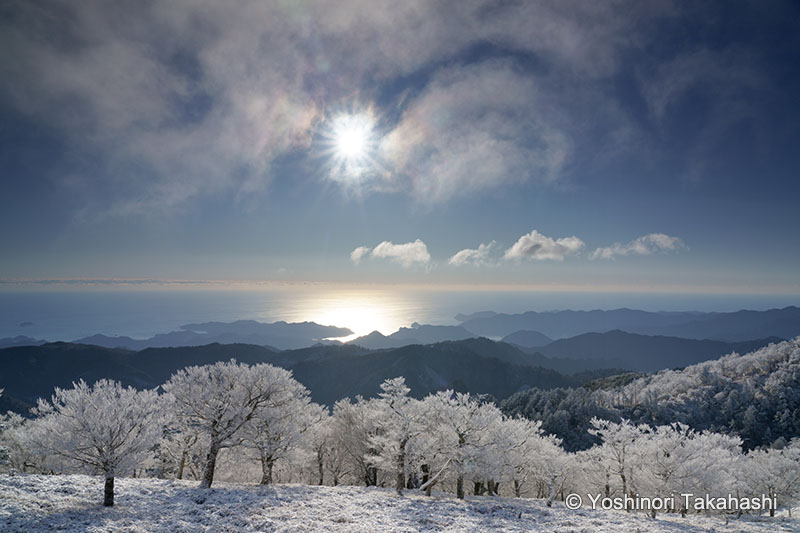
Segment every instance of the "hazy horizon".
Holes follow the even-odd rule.
[[[388,335],[415,322],[438,325],[456,325],[455,315],[486,311],[511,314],[529,311],[584,310],[627,308],[654,311],[730,312],[744,309],[761,311],[800,304],[800,296],[790,295],[663,293],[623,293],[593,292],[457,290],[339,287],[316,285],[252,290],[203,289],[191,288],[144,290],[140,287],[115,290],[105,286],[90,289],[69,287],[53,291],[46,287],[33,291],[0,291],[0,338],[19,336],[68,341],[96,334],[128,336],[141,339],[179,329],[184,324],[210,321],[229,322],[240,320],[303,322],[308,321],[324,325],[350,328],[357,337],[376,330]]]

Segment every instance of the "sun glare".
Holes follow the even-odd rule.
[[[344,306],[333,309],[328,309],[321,312],[318,317],[319,322],[325,324],[334,324],[349,327],[355,334],[340,339],[343,343],[360,336],[362,336],[376,330],[388,333],[395,331],[388,325],[389,322],[380,308],[368,304],[364,305],[356,304],[354,305]]]
[[[377,330],[386,335],[391,334],[406,323],[407,317],[398,316],[397,309],[399,304],[397,298],[393,295],[372,292],[355,294],[351,293],[332,292],[309,300],[301,304],[304,308],[300,314],[303,320],[313,321],[325,325],[332,325],[349,328],[353,331],[352,335],[337,339],[346,342]]]
[[[377,145],[378,144],[375,119],[371,112],[367,111],[352,113],[342,113],[334,116],[329,119],[322,133],[323,153],[327,159],[332,178],[337,181],[353,185],[360,183],[374,174],[379,167],[376,161]]]
[[[348,120],[340,125],[335,131],[335,148],[338,155],[346,159],[350,159],[362,157],[365,153],[367,149],[369,137],[369,125],[353,120]]]
[[[338,158],[346,160],[357,160],[366,156],[372,142],[373,121],[369,115],[364,113],[340,115],[333,120],[331,133],[335,154]]]

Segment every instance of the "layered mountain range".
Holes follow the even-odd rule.
[[[248,363],[270,363],[292,370],[296,378],[310,389],[315,400],[328,405],[345,397],[377,395],[382,380],[403,375],[416,396],[447,388],[501,398],[531,388],[575,387],[599,377],[629,372],[648,372],[685,367],[733,352],[746,353],[775,342],[800,335],[800,308],[789,307],[760,312],[744,311],[733,313],[653,313],[623,309],[610,311],[531,313],[504,315],[488,312],[456,317],[463,322],[459,326],[412,325],[387,336],[376,331],[345,344],[330,339],[353,334],[349,329],[311,323],[211,322],[185,325],[179,330],[145,339],[96,335],[69,343],[20,338],[0,340],[0,387],[6,390],[0,401],[0,411],[11,409],[24,413],[41,397],[48,397],[56,386],[67,387],[81,378],[88,382],[107,377],[141,388],[157,387],[174,372],[183,367],[233,359]],[[686,331],[687,337],[630,331]],[[561,334],[578,331],[566,339]]]
[[[459,325],[423,325],[416,322],[389,335],[376,331],[349,342],[370,349],[394,348],[414,344],[425,344],[479,337],[501,340],[527,348],[546,346],[554,340],[590,333],[602,333],[618,330],[642,335],[676,337],[687,339],[737,342],[771,338],[787,339],[800,335],[800,308],[792,306],[781,309],[719,313],[685,312],[652,312],[628,309],[579,311],[528,312],[520,314],[504,314],[486,311],[466,315],[456,314]],[[271,347],[279,350],[298,349],[320,343],[338,343],[336,339],[350,336],[354,333],[347,328],[317,324],[313,322],[291,323],[284,322],[262,323],[251,320],[241,320],[230,323],[216,322],[185,324],[177,330],[144,339],[99,334],[70,341],[75,343],[136,350],[154,347],[197,346],[213,343],[241,343]],[[19,336],[0,339],[0,347],[45,344],[47,340]]]

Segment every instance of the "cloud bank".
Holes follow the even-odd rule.
[[[661,233],[653,233],[636,238],[627,244],[615,243],[608,247],[603,247],[595,249],[590,256],[591,259],[612,259],[617,256],[638,255],[643,255],[645,256],[660,252],[671,252],[686,248],[686,246],[680,238],[674,237]]]
[[[477,266],[485,265],[491,263],[490,258],[490,253],[495,246],[496,242],[492,240],[490,243],[486,244],[481,243],[477,249],[464,249],[458,252],[448,259],[448,264],[455,266],[461,266],[471,264]]]
[[[351,252],[350,256],[353,263],[359,264],[362,259],[368,255],[374,258],[381,258],[390,260],[399,264],[405,268],[409,268],[416,265],[429,265],[431,258],[425,243],[419,239],[412,242],[395,244],[390,241],[383,241],[373,248],[362,246],[358,247]]]
[[[449,258],[447,264],[456,268],[467,265],[480,266],[497,265],[500,260],[509,261],[532,260],[542,261],[547,260],[560,262],[570,256],[578,256],[585,247],[585,242],[576,236],[572,236],[555,239],[542,234],[535,229],[521,237],[499,257],[496,241],[480,244],[477,248],[460,250]],[[590,260],[601,259],[612,259],[617,256],[639,255],[646,256],[661,253],[677,251],[688,248],[681,239],[661,233],[652,233],[637,238],[627,244],[615,243],[607,247],[598,247],[588,256]],[[416,265],[428,265],[431,261],[431,256],[425,243],[419,239],[412,242],[395,244],[390,241],[383,241],[373,248],[362,246],[355,248],[350,254],[351,261],[357,265],[366,257],[390,259],[406,268]]]
[[[563,261],[565,257],[578,254],[585,245],[583,241],[576,236],[554,239],[541,234],[536,230],[532,230],[531,232],[519,238],[515,244],[506,251],[503,257],[507,260],[519,260],[523,259]]]

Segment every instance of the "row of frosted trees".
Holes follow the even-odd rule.
[[[113,505],[115,476],[133,475],[200,480],[200,487],[210,487],[216,478],[229,481],[287,482],[392,486],[399,494],[406,490],[451,490],[461,499],[467,491],[477,495],[508,495],[545,498],[548,505],[572,491],[586,495],[662,497],[684,493],[720,496],[774,496],[788,505],[800,494],[800,443],[794,442],[781,449],[756,450],[744,455],[738,438],[708,432],[698,433],[680,424],[655,427],[594,419],[591,430],[603,444],[578,453],[564,452],[558,439],[542,432],[539,421],[505,417],[495,405],[468,394],[441,391],[418,400],[411,397],[402,377],[383,382],[378,398],[342,400],[329,410],[310,401],[308,391],[285,370],[264,364],[249,366],[233,361],[179,370],[158,391],[138,391],[104,379],[90,386],[81,381],[69,390],[57,389],[50,402],[41,399],[32,420],[6,414],[0,441],[10,468],[21,471],[52,473],[82,471],[105,476],[105,505]]]

